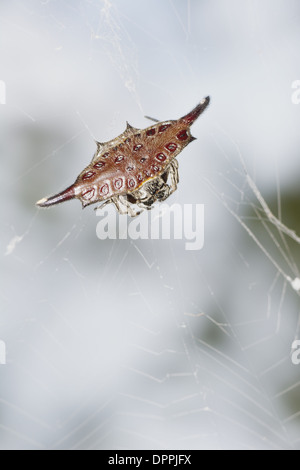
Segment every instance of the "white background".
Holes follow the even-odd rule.
[[[299,59],[300,43],[300,3],[292,0],[110,0],[13,0],[0,3],[0,78],[6,85],[6,103],[0,105],[1,202],[1,300],[0,339],[6,343],[7,365],[0,365],[0,445],[2,449],[115,449],[300,448],[300,367],[291,363],[291,343],[299,337],[299,297],[286,278],[298,276],[299,246],[283,240],[281,231],[272,228],[248,184],[243,165],[274,212],[286,224],[300,233],[299,214],[299,137],[300,105],[292,104],[292,83],[300,77]],[[196,140],[179,155],[180,184],[170,203],[205,205],[205,245],[201,251],[186,251],[181,240],[99,240],[96,235],[97,218],[91,207],[83,211],[77,200],[46,210],[37,210],[35,201],[68,187],[90,160],[95,150],[94,139],[106,142],[125,130],[125,120],[140,128],[149,126],[144,114],[163,120],[176,119],[189,111],[206,95],[211,95],[211,105],[191,128]],[[240,222],[249,225],[265,252],[244,228]]]

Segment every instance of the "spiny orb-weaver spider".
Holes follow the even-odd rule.
[[[143,209],[151,209],[155,201],[165,201],[176,189],[179,181],[177,156],[189,143],[195,139],[190,132],[190,127],[209,104],[210,98],[206,96],[191,112],[177,120],[159,122],[143,130],[135,128],[128,124],[124,132],[113,140],[104,143],[96,142],[97,150],[91,162],[80,174],[74,184],[58,194],[39,200],[36,204],[40,207],[46,207],[76,198],[81,200],[83,207],[102,201],[101,207],[109,203],[114,203],[120,214],[127,214],[133,218],[141,212],[134,209],[134,204]]]

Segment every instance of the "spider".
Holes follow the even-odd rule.
[[[93,203],[102,202],[100,207],[113,202],[118,212],[134,217],[141,213],[135,207],[150,210],[156,201],[164,201],[176,190],[179,180],[177,155],[194,139],[190,132],[190,127],[209,104],[210,98],[206,96],[191,112],[177,120],[172,120],[161,122],[154,120],[155,124],[143,130],[134,128],[128,122],[126,129],[121,135],[110,141],[104,143],[96,142],[97,150],[90,164],[80,173],[74,184],[58,194],[42,199],[36,203],[40,207],[48,207],[75,198],[80,199],[83,208]]]

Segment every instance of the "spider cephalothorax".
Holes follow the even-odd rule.
[[[73,185],[55,196],[44,198],[36,203],[41,207],[46,207],[76,198],[81,200],[83,207],[99,202],[103,204],[114,203],[119,213],[134,216],[140,213],[134,209],[134,204],[143,209],[151,209],[154,202],[166,200],[176,189],[179,180],[177,156],[194,138],[190,133],[190,127],[209,104],[210,99],[207,97],[188,114],[177,120],[158,122],[150,127],[142,130],[134,128],[128,124],[123,134],[108,142],[103,143],[97,142],[97,150],[91,162],[78,177]]]

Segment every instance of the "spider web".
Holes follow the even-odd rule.
[[[299,449],[300,438],[299,365],[292,363],[292,343],[299,338],[299,196],[297,177],[299,170],[299,108],[291,98],[299,72],[297,65],[299,34],[297,19],[300,14],[298,1],[234,2],[178,1],[46,1],[28,0],[1,4],[1,64],[6,96],[0,100],[2,165],[1,184],[3,211],[1,230],[2,264],[0,340],[6,345],[6,365],[0,365],[1,449],[201,449],[218,448]],[[205,245],[201,251],[185,251],[185,240],[99,240],[96,236],[97,217],[90,208],[82,212],[76,201],[44,212],[33,207],[36,200],[71,184],[95,152],[93,139],[107,141],[124,131],[126,121],[139,128],[147,127],[146,114],[163,120],[176,118],[190,110],[209,93],[213,103],[191,130],[198,139],[179,155],[180,184],[170,203],[205,205]]]

